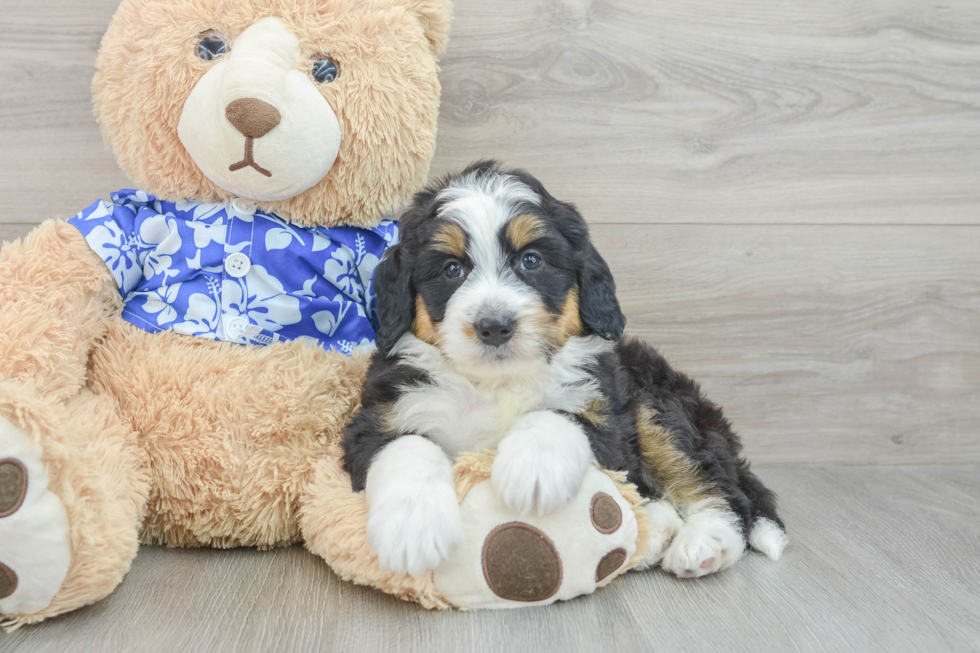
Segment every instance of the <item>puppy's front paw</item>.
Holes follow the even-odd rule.
[[[544,411],[530,414],[518,421],[506,438],[500,443],[492,471],[492,483],[498,495],[506,505],[525,516],[533,509],[540,515],[557,509],[573,498],[581,487],[587,466],[592,458],[591,447],[585,434],[579,426],[555,413]]]
[[[369,508],[367,530],[368,541],[382,566],[397,573],[418,576],[438,566],[449,554],[453,546],[462,536],[462,526],[457,497],[452,481],[452,471],[448,459],[436,445],[418,436],[403,436],[384,448],[373,463],[368,474],[367,497]]]
[[[452,487],[432,486],[427,494],[391,496],[382,501],[373,502],[370,507],[367,528],[368,541],[383,567],[400,574],[407,573],[417,577],[430,569],[436,568],[449,554],[453,546],[461,537],[462,532],[461,519],[455,493]]]

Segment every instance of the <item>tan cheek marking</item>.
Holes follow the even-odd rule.
[[[529,214],[522,214],[514,218],[508,223],[506,232],[507,236],[515,250],[520,250],[530,243],[545,235],[545,230],[544,225],[539,217]]]
[[[436,332],[435,327],[424,301],[421,296],[417,296],[416,301],[416,314],[413,322],[412,329],[413,334],[419,339],[432,344],[436,344]]]
[[[564,345],[569,338],[581,335],[582,331],[582,327],[579,308],[579,296],[577,287],[573,287],[568,294],[561,313],[556,321],[555,325],[557,332],[557,341],[560,346]]]
[[[714,488],[691,462],[674,444],[667,430],[654,421],[659,413],[645,406],[640,406],[637,411],[637,424],[641,453],[645,463],[655,477],[659,489],[674,502],[681,507],[718,496]]]
[[[459,257],[463,257],[465,253],[466,238],[462,228],[455,224],[449,223],[441,226],[439,230],[433,238],[433,245],[440,251]]]

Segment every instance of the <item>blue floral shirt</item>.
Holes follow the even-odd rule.
[[[108,266],[124,299],[123,319],[152,333],[168,329],[178,333],[244,344],[267,344],[283,340],[309,339],[328,349],[349,353],[357,346],[374,346],[376,318],[372,276],[384,250],[397,241],[398,230],[396,222],[385,221],[375,228],[336,227],[301,228],[289,224],[274,214],[262,212],[240,198],[229,203],[163,202],[141,191],[123,190],[112,194],[112,203],[98,201],[69,220]]]

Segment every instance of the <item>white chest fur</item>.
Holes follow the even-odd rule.
[[[403,356],[406,364],[426,370],[432,383],[414,387],[406,387],[394,406],[391,419],[402,432],[427,436],[452,457],[464,452],[496,447],[518,419],[531,412],[544,410],[583,411],[592,399],[600,397],[599,385],[589,367],[596,357],[610,348],[610,343],[595,337],[573,338],[548,362],[531,363],[521,373],[500,377],[472,377],[453,367],[437,348],[407,334],[392,351]]]

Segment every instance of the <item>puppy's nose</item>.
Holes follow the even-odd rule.
[[[508,318],[503,319],[497,318],[481,319],[474,325],[477,336],[482,343],[492,346],[501,346],[512,338],[515,330],[516,320]]]
[[[269,132],[281,122],[281,116],[278,110],[270,104],[256,98],[240,98],[229,103],[226,107],[226,117],[239,132],[250,138],[260,138]]]

